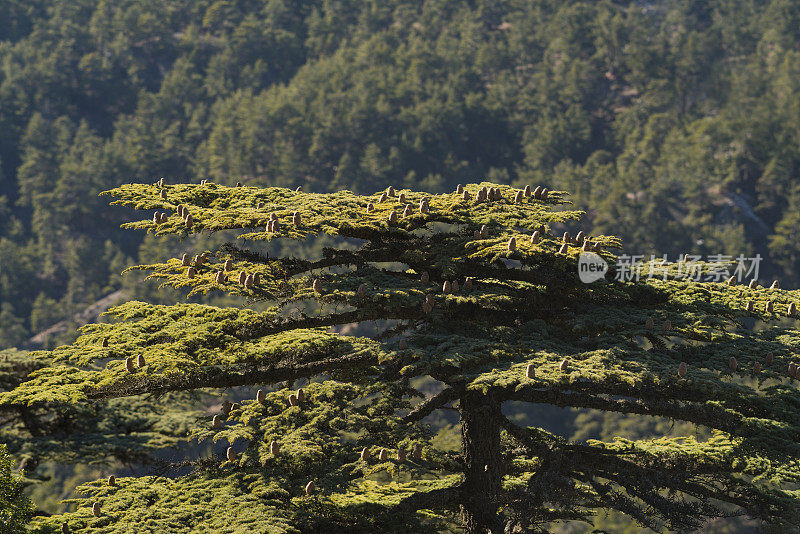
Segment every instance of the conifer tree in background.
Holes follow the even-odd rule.
[[[682,278],[682,264],[669,265],[666,277],[632,282],[604,280],[584,285],[577,277],[577,256],[590,249],[612,263],[619,240],[608,236],[553,236],[553,225],[579,219],[582,213],[563,209],[566,193],[485,183],[468,185],[450,194],[430,195],[406,190],[359,196],[346,192],[317,194],[280,188],[225,187],[210,183],[174,185],[125,185],[109,192],[119,204],[150,212],[146,220],[126,225],[163,235],[239,229],[243,240],[301,239],[327,233],[358,247],[329,248],[315,261],[269,256],[233,244],[142,267],[166,285],[198,293],[222,291],[268,305],[263,311],[186,303],[168,306],[131,302],[112,308],[113,323],[88,325],[74,344],[34,355],[6,371],[0,405],[6,423],[34,442],[26,453],[35,460],[82,461],[113,458],[131,462],[159,461],[156,475],[116,476],[79,486],[76,511],[33,520],[33,532],[437,532],[545,532],[561,521],[584,520],[603,510],[617,510],[654,529],[693,529],[711,518],[746,515],[784,530],[800,526],[800,396],[796,382],[800,335],[791,319],[800,300],[798,293],[755,284],[699,283]],[[714,430],[708,441],[688,437],[573,443],[540,428],[519,426],[508,417],[508,401],[586,408],[686,421]],[[434,447],[424,417],[442,409],[459,410],[463,451],[457,454]],[[231,403],[224,395],[238,385],[262,387],[249,400]],[[412,387],[417,377],[432,377],[442,388],[429,398]],[[337,327],[354,323],[372,325],[374,336],[338,334]],[[211,442],[213,454],[196,453]]]

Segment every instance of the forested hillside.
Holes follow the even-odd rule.
[[[620,236],[627,254],[665,254],[674,261],[680,253],[763,256],[760,279],[800,285],[800,179],[800,4],[791,0],[741,0],[624,2],[587,0],[488,1],[136,0],[0,0],[0,347],[50,347],[75,339],[75,328],[117,295],[158,303],[185,301],[184,293],[160,291],[121,271],[130,265],[153,263],[197,245],[119,229],[135,216],[96,194],[128,182],[200,182],[298,187],[313,193],[347,189],[364,195],[392,186],[436,193],[452,191],[458,183],[490,181],[512,185],[540,184],[573,192],[574,209],[589,209],[580,227],[588,233]],[[659,418],[646,423],[597,412],[552,409],[513,414],[515,422],[537,424],[578,440],[694,431]],[[40,508],[53,512],[76,484],[63,478],[93,479],[92,467],[47,467],[53,481],[29,491]],[[454,417],[437,423],[439,445],[446,449],[459,431]],[[623,529],[614,517],[596,525]],[[222,234],[201,237],[219,244]],[[14,460],[24,457],[9,444]]]
[[[800,217],[800,49],[800,4],[789,0],[615,2],[577,1],[462,1],[116,0],[5,0],[0,3],[0,328],[0,347],[25,345],[30,337],[122,286],[121,267],[140,256],[141,237],[119,233],[120,212],[109,209],[95,193],[126,182],[210,178],[221,184],[304,186],[306,190],[372,192],[393,184],[440,192],[466,181],[485,178],[510,184],[541,183],[573,192],[577,209],[592,205],[587,219],[592,231],[619,234],[631,254],[762,254],[762,272],[796,286],[800,251],[796,230]]]

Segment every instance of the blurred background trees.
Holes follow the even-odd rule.
[[[175,241],[154,242],[139,234],[119,230],[125,211],[109,208],[95,193],[131,181],[210,179],[222,184],[302,186],[318,192],[345,188],[368,194],[392,184],[439,193],[460,183],[487,179],[510,184],[541,183],[573,192],[576,209],[587,209],[587,232],[620,235],[628,254],[762,254],[762,278],[779,278],[785,287],[797,287],[800,252],[797,236],[800,149],[800,5],[790,0],[668,0],[645,2],[554,0],[397,1],[185,0],[3,0],[0,11],[0,347],[49,347],[72,340],[83,310],[120,288],[131,298],[153,298],[152,289],[118,275],[124,266],[167,255]],[[81,260],[88,253],[98,260],[88,267]]]

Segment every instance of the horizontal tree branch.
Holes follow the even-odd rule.
[[[407,513],[422,509],[440,510],[443,509],[457,509],[463,498],[462,485],[452,487],[436,489],[428,492],[416,493],[401,500],[398,504],[391,508],[391,512]]]
[[[664,417],[696,423],[737,435],[747,435],[764,429],[754,428],[742,419],[742,415],[762,419],[777,419],[778,414],[763,410],[753,404],[745,405],[743,400],[733,407],[743,413],[735,413],[717,406],[705,404],[708,398],[700,395],[700,391],[683,391],[684,395],[676,391],[645,392],[622,386],[599,392],[585,391],[568,391],[541,388],[532,385],[514,389],[505,387],[499,395],[502,400],[517,400],[527,402],[549,404],[562,407],[591,408],[601,410]],[[787,439],[796,440],[800,439],[800,432],[785,430]],[[625,398],[611,398],[610,395],[618,395]],[[587,387],[598,387],[590,383]]]
[[[146,378],[90,390],[87,394],[88,398],[98,399],[120,397],[151,393],[157,393],[205,388],[220,388],[271,383],[308,377],[330,371],[369,366],[378,364],[378,357],[371,352],[362,352],[303,364],[275,367],[235,370],[216,367],[203,369],[176,377]]]
[[[417,421],[427,416],[435,410],[452,401],[460,397],[463,392],[463,388],[457,387],[447,387],[432,397],[423,402],[417,406],[402,419],[404,423],[409,423]]]

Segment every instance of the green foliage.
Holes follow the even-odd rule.
[[[32,503],[24,494],[21,479],[12,473],[12,461],[7,452],[5,445],[0,444],[0,531],[4,534],[11,534],[22,532],[34,510]]]
[[[445,0],[378,2],[336,2],[137,0],[119,2],[5,1],[0,16],[0,234],[0,300],[16,330],[0,339],[0,346],[20,345],[42,330],[45,317],[32,305],[40,296],[58,302],[56,319],[66,319],[121,285],[114,272],[76,264],[69,250],[112,247],[109,254],[137,258],[141,239],[117,230],[116,217],[94,194],[141,177],[145,182],[164,176],[170,184],[194,174],[224,185],[297,186],[327,192],[343,189],[364,193],[393,185],[442,192],[480,176],[502,183],[542,182],[574,193],[577,210],[588,210],[587,226],[595,234],[619,235],[634,254],[756,254],[768,258],[761,273],[796,285],[797,240],[790,235],[796,203],[792,198],[798,155],[797,52],[794,47],[796,8],[789,0],[717,2],[697,7],[675,0],[651,6],[580,0],[538,3],[481,1],[469,4]]]
[[[470,223],[465,214],[441,211],[455,205],[455,196],[431,197],[440,223],[493,229],[485,240],[466,234],[451,242],[427,242],[418,212],[392,227],[392,237],[410,236],[401,248],[422,250],[404,279],[361,263],[357,276],[323,272],[325,293],[319,300],[309,299],[311,280],[331,262],[343,261],[341,250],[356,250],[361,238],[383,234],[389,209],[403,210],[397,203],[379,204],[368,218],[363,211],[367,199],[337,192],[336,199],[272,188],[304,186],[305,191],[336,192],[341,189],[366,194],[391,184],[418,200],[412,190],[452,191],[477,177],[502,184],[543,183],[573,193],[574,212],[553,215],[527,204],[513,224],[531,216],[555,234],[574,229],[581,212],[583,229],[608,246],[625,242],[625,253],[762,255],[761,279],[777,277],[789,288],[797,285],[798,7],[789,0],[695,3],[673,0],[643,4],[578,0],[536,2],[425,2],[130,0],[6,0],[0,6],[0,345],[42,348],[75,341],[75,328],[94,316],[86,308],[118,288],[155,319],[155,304],[172,304],[189,292],[188,314],[232,314],[231,325],[257,315],[268,324],[276,303],[290,294],[295,320],[316,311],[359,322],[402,307],[404,321],[433,288],[414,285],[411,274],[425,267],[435,277],[461,274],[460,261],[505,261],[511,219],[473,202]],[[204,365],[278,365],[289,356],[249,338],[231,343],[230,334],[193,322],[187,331],[197,355],[178,342],[155,342],[146,371],[127,376],[122,354],[137,354],[147,320],[111,316],[135,340],[97,348],[103,328],[87,328],[80,354],[58,349],[63,359],[51,363],[47,357],[3,367],[0,390],[11,391],[36,367],[49,366],[12,395],[33,403],[34,419],[22,423],[22,414],[3,424],[2,439],[19,459],[41,446],[48,456],[58,448],[30,439],[30,428],[61,435],[76,419],[87,422],[75,430],[123,441],[128,423],[147,458],[162,445],[148,433],[167,414],[143,407],[105,406],[107,396],[212,380],[215,384],[243,383],[240,373],[200,371]],[[795,341],[766,330],[753,343],[727,321],[706,323],[705,316],[720,313],[748,325],[777,317],[764,311],[768,298],[777,298],[778,312],[791,299],[781,292],[739,289],[708,292],[671,285],[635,295],[651,303],[667,303],[661,314],[697,344],[715,341],[708,365],[725,375],[726,358],[734,354],[744,364],[763,342],[774,349]],[[555,237],[533,247],[518,238],[518,260],[540,275],[553,268],[553,277],[511,281],[493,277],[480,296],[446,295],[431,312],[470,316],[484,302],[493,314],[516,314],[515,305],[550,307],[565,298],[636,300],[625,292],[565,291],[559,281],[573,264],[554,253]],[[617,340],[608,334],[646,316],[634,305],[619,312],[562,318],[569,328],[590,340]],[[155,228],[149,220],[130,225],[154,232],[146,236],[117,229],[120,218],[133,221],[130,211],[111,210],[95,194],[113,188],[125,204],[169,212],[169,221]],[[453,366],[484,361],[474,354],[485,343],[460,342],[458,354],[448,352],[447,338],[458,326],[430,334],[431,345]],[[203,235],[181,233],[175,199],[197,208],[196,228],[248,227]],[[61,399],[97,403],[90,411],[65,408],[64,417],[48,420],[39,404],[55,390]],[[175,259],[186,251],[217,251],[192,280]],[[603,440],[631,428],[631,439],[651,435],[636,424],[604,416]],[[129,272],[125,280],[118,273],[130,264],[143,264],[151,278],[163,284],[159,293]],[[536,362],[553,366],[565,345],[534,345]],[[91,459],[126,457],[122,448],[73,446]],[[297,338],[317,339],[321,349],[333,341],[313,322],[297,330]],[[134,179],[150,182],[164,176],[169,199],[152,196],[153,186],[123,186]],[[251,289],[234,283],[240,271],[260,272],[263,283]],[[568,355],[605,365],[609,357],[583,346]],[[436,369],[427,358],[401,362],[406,374]],[[553,336],[566,334],[540,317],[525,325]],[[374,246],[368,261],[401,257],[393,247]],[[365,357],[390,362],[394,352],[366,344]],[[228,258],[236,267],[221,285],[214,281],[215,270]],[[572,412],[556,425],[566,435],[587,436],[572,424]],[[196,418],[200,399],[181,397],[173,401]],[[281,232],[265,233],[265,219],[273,211],[281,216]],[[31,337],[66,319],[65,328],[37,342]],[[368,285],[368,306],[353,306],[360,283]],[[680,352],[691,367],[706,362],[705,354]],[[673,343],[644,335],[643,350]],[[224,310],[248,300],[253,316]],[[181,325],[155,321],[150,327],[180,333]],[[296,231],[290,213],[300,211],[307,228]],[[178,185],[188,176],[199,176],[215,183]],[[227,189],[239,180],[248,185],[231,198]],[[609,366],[628,379],[641,371]],[[242,237],[238,246],[220,249],[222,241]],[[754,312],[743,311],[743,299],[754,300]],[[326,215],[340,200],[348,207]],[[289,273],[285,281],[268,276],[269,273]],[[775,359],[787,366],[788,351]],[[290,330],[282,342],[296,342]]]
[[[220,531],[452,531],[461,522],[468,533],[520,528],[541,531],[572,520],[591,524],[594,514],[614,510],[653,530],[697,528],[709,519],[747,515],[782,529],[798,528],[800,425],[794,355],[800,348],[800,333],[795,326],[800,291],[692,281],[682,264],[669,264],[663,280],[581,282],[575,264],[581,249],[594,249],[613,262],[617,238],[588,235],[582,243],[554,237],[551,226],[582,215],[563,208],[565,193],[551,193],[546,199],[487,182],[464,186],[466,193],[422,194],[407,189],[363,197],[349,192],[318,194],[274,188],[174,185],[128,185],[109,192],[120,204],[147,211],[180,209],[184,215],[125,223],[161,235],[235,230],[242,241],[307,240],[321,233],[356,241],[356,248],[326,249],[314,260],[269,255],[230,244],[199,254],[190,268],[176,260],[136,267],[187,293],[230,292],[267,304],[266,310],[193,304],[155,305],[132,300],[109,311],[112,322],[85,326],[75,343],[26,355],[11,352],[6,375],[14,378],[0,395],[0,411],[18,415],[9,443],[33,465],[41,461],[134,461],[154,466],[160,478],[137,474],[81,485],[70,512],[34,520],[33,531],[47,532],[63,523],[85,532],[192,531],[202,526]],[[502,413],[508,402],[590,409],[605,413],[657,416],[689,423],[663,437],[570,440]],[[460,451],[422,422],[429,414],[457,408],[461,419]],[[260,385],[259,391],[212,404],[218,389]],[[344,335],[332,329],[351,323],[376,325],[374,336]],[[412,388],[427,376],[442,384],[432,397]],[[422,208],[389,220],[401,197]],[[174,447],[182,456],[166,461],[163,452]],[[263,232],[272,212],[280,222]],[[230,274],[221,284],[215,273]]]

